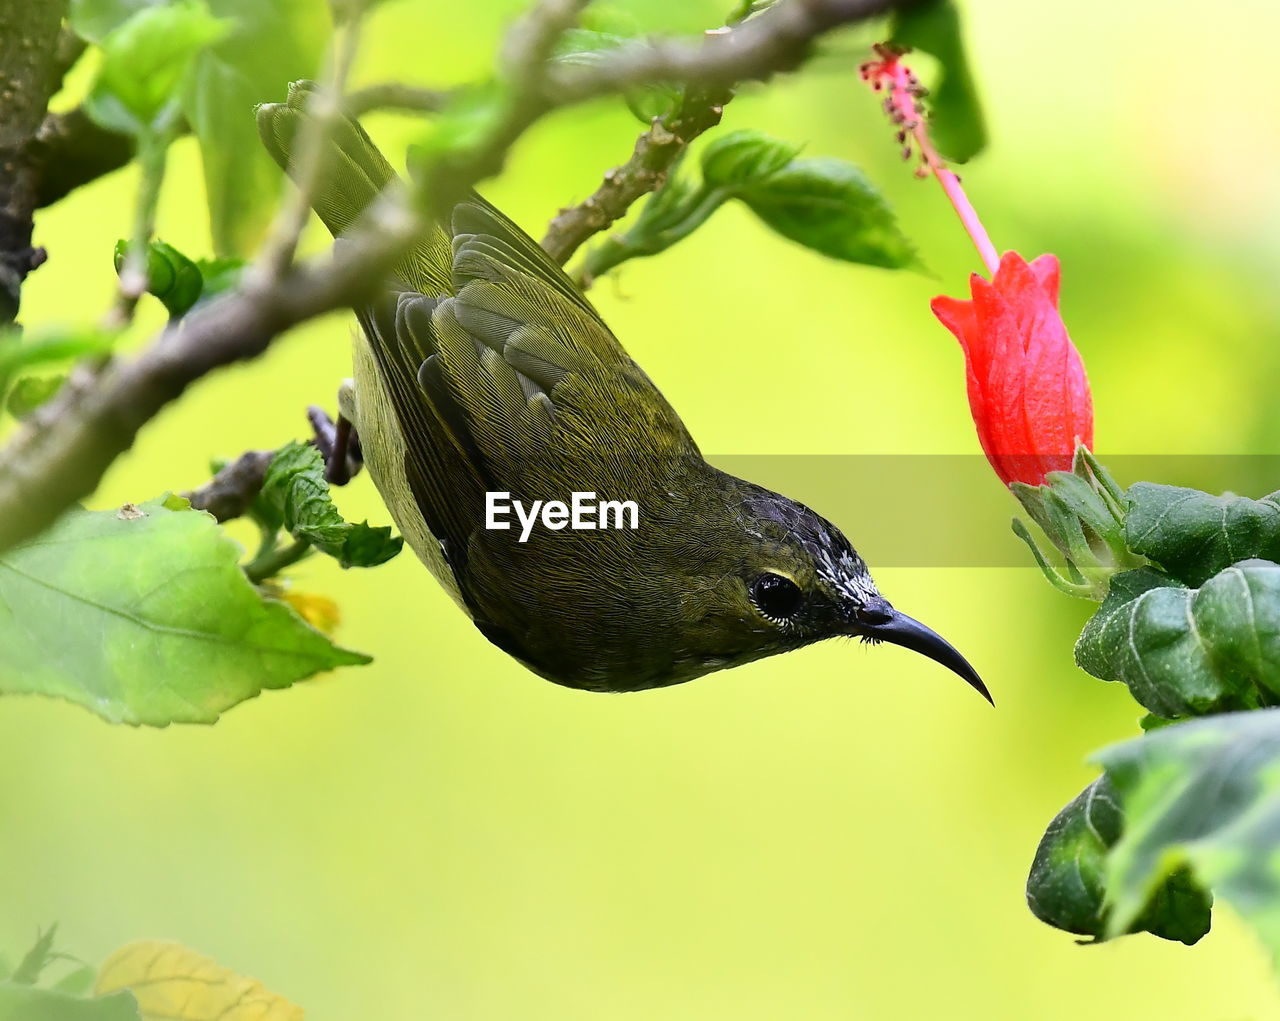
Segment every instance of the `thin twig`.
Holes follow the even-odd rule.
[[[388,82],[362,88],[349,93],[343,103],[344,112],[351,117],[358,118],[376,110],[393,110],[417,113],[434,113],[443,109],[450,100],[451,94],[447,91],[423,88],[396,82]]]
[[[219,470],[208,483],[184,494],[195,509],[208,511],[220,522],[243,516],[261,490],[269,467],[275,453],[271,450],[254,450],[245,453]]]
[[[251,582],[258,584],[276,575],[310,555],[314,549],[305,539],[299,539],[287,546],[272,548],[256,556],[243,567],[245,574]]]
[[[639,198],[662,187],[672,166],[691,141],[720,122],[723,106],[734,97],[730,88],[686,90],[676,111],[662,118],[656,118],[649,130],[639,136],[630,159],[624,165],[609,170],[594,193],[578,204],[561,210],[551,222],[540,244],[562,266],[591,237],[605,230],[624,216]]]

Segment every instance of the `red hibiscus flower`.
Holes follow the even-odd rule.
[[[980,442],[991,465],[1006,485],[1016,481],[1039,486],[1049,471],[1069,471],[1077,444],[1093,447],[1093,419],[1091,395],[1083,363],[1058,313],[1059,265],[1055,256],[1045,254],[1029,264],[1018,254],[1011,252],[1004,254],[991,282],[973,274],[970,281],[972,301],[939,296],[930,304],[935,315],[959,340],[966,358],[968,399]]]
[[[1011,251],[1000,259],[959,181],[932,145],[920,99],[925,93],[913,72],[901,61],[902,51],[887,44],[875,46],[875,58],[860,66],[861,77],[876,90],[886,93],[885,109],[896,127],[905,158],[918,151],[921,162],[919,174],[937,179],[993,279],[971,276],[972,301],[940,297],[932,301],[932,311],[960,341],[966,358],[969,402],[984,453],[1004,483],[1044,484],[1046,472],[1071,469],[1077,444],[1092,448],[1093,418],[1090,392],[1081,357],[1071,342],[1058,311],[1059,265],[1055,256],[1044,255],[1030,263]]]

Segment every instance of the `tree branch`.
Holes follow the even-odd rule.
[[[723,106],[733,98],[731,89],[720,87],[686,90],[676,111],[654,122],[650,129],[639,136],[629,162],[607,172],[602,183],[594,193],[577,205],[563,209],[551,222],[541,243],[543,248],[562,266],[591,237],[605,230],[622,217],[639,198],[662,187],[672,166],[693,140],[720,122]]]
[[[601,65],[553,70],[548,77],[548,88],[559,107],[608,93],[623,91],[654,81],[677,81],[686,85],[729,86],[742,81],[765,80],[775,74],[795,69],[809,56],[814,40],[841,26],[914,5],[920,0],[782,0],[761,14],[729,30],[708,35],[700,42],[661,40],[633,44],[610,54],[610,61]]]
[[[0,455],[0,552],[43,529],[68,507],[91,492],[114,459],[130,447],[139,429],[192,383],[218,367],[260,355],[278,335],[298,323],[327,311],[368,301],[392,267],[429,223],[439,219],[479,181],[500,169],[509,147],[536,121],[551,110],[646,83],[673,80],[707,88],[760,79],[797,66],[816,37],[844,23],[860,20],[900,5],[893,0],[785,0],[750,22],[701,42],[661,42],[627,49],[600,67],[569,69],[548,67],[547,58],[561,32],[572,23],[585,0],[545,0],[513,30],[506,50],[510,100],[475,145],[437,161],[411,195],[394,188],[372,208],[364,226],[337,244],[327,259],[287,268],[278,280],[252,275],[241,287],[167,328],[138,355],[94,369],[78,368],[60,393],[30,416]],[[32,0],[0,0],[0,9],[24,9]]]
[[[44,118],[49,100],[65,72],[58,43],[67,0],[0,0],[0,325],[16,318],[20,302],[21,288],[28,273],[43,261],[44,253],[32,247],[33,214],[37,204],[38,162],[31,157],[30,144]]]
[[[388,109],[419,113],[436,113],[446,106],[451,97],[448,91],[423,88],[396,82],[389,82],[374,85],[353,91],[346,98],[343,105],[346,114],[357,119],[372,111]]]
[[[135,155],[135,142],[127,136],[96,125],[80,108],[65,113],[47,115],[33,140],[32,156],[37,162],[36,206],[40,208],[53,204],[73,190],[126,165]]]
[[[218,522],[222,522],[243,516],[261,490],[269,467],[275,452],[270,450],[247,451],[217,472],[211,480],[197,489],[184,494],[194,508],[210,512]]]
[[[28,417],[0,456],[0,551],[39,532],[68,507],[91,492],[115,458],[130,447],[139,429],[192,383],[218,367],[261,355],[275,337],[297,323],[328,311],[368,301],[398,257],[408,249],[421,230],[422,223],[400,202],[375,212],[371,226],[334,249],[331,257],[295,268],[271,287],[238,289],[166,329],[141,354],[95,371],[83,366],[75,370],[59,394]]]

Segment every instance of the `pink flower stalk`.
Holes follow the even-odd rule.
[[[977,274],[971,275],[971,300],[936,297],[930,305],[936,317],[957,337],[965,354],[969,403],[982,448],[994,470],[1006,485],[1017,482],[1040,486],[1049,471],[1070,470],[1077,445],[1093,446],[1093,416],[1090,390],[1081,357],[1071,341],[1058,310],[1059,266],[1056,256],[1046,254],[1029,263],[1014,251],[999,257],[957,178],[933,148],[919,103],[924,91],[895,48],[877,45],[877,59],[863,64],[860,71],[876,91],[886,91],[885,110],[898,128],[898,139],[909,159],[913,140],[923,160],[919,173],[936,177],[992,276],[990,282]]]

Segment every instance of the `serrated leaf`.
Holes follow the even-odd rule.
[[[966,162],[985,148],[987,141],[983,112],[963,44],[959,15],[951,0],[927,0],[923,3],[908,5],[896,11],[892,33],[892,42],[902,48],[923,50],[936,58],[941,66],[939,78],[932,86],[928,99],[931,114],[929,130],[932,141],[940,153],[955,162]]]
[[[187,313],[201,297],[204,284],[202,273],[198,265],[171,245],[162,241],[152,241],[147,244],[147,291],[162,302],[172,317],[179,318]],[[116,242],[114,261],[117,272],[121,271],[128,256],[129,242],[123,239]]]
[[[1256,500],[1230,494],[1215,496],[1193,489],[1142,482],[1132,485],[1127,492],[1128,510],[1125,519],[1125,540],[1130,549],[1160,564],[1166,571],[1187,585],[1197,586],[1232,563],[1251,558],[1280,560],[1280,492]]]
[[[4,983],[0,983],[0,1021],[142,1021],[133,996],[128,993],[120,993],[100,998],[82,999],[60,991]]]
[[[733,189],[769,178],[787,166],[798,154],[800,147],[754,130],[738,130],[718,137],[702,151],[701,164],[704,181],[709,187]]]
[[[1149,568],[1115,575],[1107,598],[1082,631],[1075,650],[1077,664],[1098,678],[1126,683],[1137,702],[1154,714],[1167,718],[1187,717],[1257,706],[1259,688],[1273,697],[1280,696],[1280,567],[1270,561],[1248,560],[1221,571],[1198,589],[1183,588],[1177,581]]]
[[[1106,938],[1105,870],[1107,852],[1119,838],[1124,820],[1118,799],[1105,775],[1092,783],[1057,815],[1046,831],[1038,847],[1027,883],[1026,896],[1031,912],[1046,923],[1062,930],[1099,939]],[[1183,869],[1167,877],[1147,908],[1126,927],[1127,932],[1147,931],[1162,938],[1194,944],[1210,930],[1212,898]]]
[[[45,533],[0,559],[0,693],[57,696],[87,707],[108,721],[161,726],[174,722],[212,723],[225,710],[268,689],[281,688],[330,668],[369,662],[369,657],[334,646],[281,602],[265,598],[245,577],[238,563],[242,551],[205,512],[179,508],[190,505],[159,499],[114,511],[72,511]]]
[[[1280,710],[1268,709],[1179,723],[1097,752],[1092,758],[1103,765],[1124,806],[1126,829],[1107,860],[1107,881],[1113,929],[1121,929],[1145,908],[1151,893],[1171,872],[1187,866],[1219,898],[1228,902],[1257,931],[1273,956],[1280,962]]]
[[[176,0],[163,6],[144,6],[102,39],[103,62],[85,107],[91,117],[106,128],[138,135],[155,129],[174,116],[181,83],[195,55],[228,34],[230,23],[213,15],[203,0]]]
[[[179,944],[160,941],[140,941],[125,946],[111,955],[101,966],[96,986],[98,995],[128,990],[137,999],[142,1021],[303,1021],[303,1010],[269,990],[260,981],[242,976]]]
[[[182,97],[182,109],[200,143],[214,248],[221,257],[242,255],[256,248],[266,230],[278,198],[281,173],[259,141],[252,111],[256,105],[284,93],[291,81],[315,77],[332,27],[325,0],[209,0],[212,13],[234,24],[234,31],[223,41],[199,54]]]
[[[889,268],[900,268],[920,265],[914,248],[900,230],[890,206],[859,169],[835,158],[798,159],[772,175],[740,189],[736,193],[760,219],[778,233],[823,254],[846,261]]]
[[[296,538],[304,540],[337,560],[344,567],[371,567],[386,562],[400,552],[404,539],[392,536],[390,526],[373,527],[366,522],[358,524],[345,522],[332,501],[329,485],[324,478],[324,461],[318,450],[310,444],[292,443],[277,452],[270,465],[257,504],[266,511],[264,521],[277,522]]]

